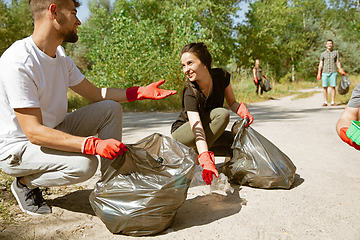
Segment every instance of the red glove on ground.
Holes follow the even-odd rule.
[[[339,71],[340,74],[345,75],[346,75],[346,74],[342,68],[340,68]]]
[[[257,85],[258,81],[257,76],[256,78],[255,76],[254,81]]]
[[[215,162],[214,153],[209,151],[204,151],[198,156],[198,160],[200,164],[203,168],[203,173],[202,177],[204,181],[207,185],[210,185],[213,178],[212,174],[215,174],[216,177],[220,176],[215,166]]]
[[[162,99],[175,94],[178,92],[173,90],[167,90],[157,88],[165,82],[165,80],[160,80],[160,81],[153,83],[150,84],[144,87],[139,87],[139,86],[128,88],[126,91],[126,95],[129,102],[132,102],[138,100],[150,99],[155,100]]]
[[[253,122],[253,118],[251,114],[249,112],[247,108],[243,102],[241,102],[238,108],[236,113],[242,118],[244,118],[242,119],[248,118],[249,121],[247,125],[245,126],[247,127]]]
[[[348,129],[348,127],[342,127],[340,130],[340,138],[345,142],[351,146],[358,150],[360,150],[360,146],[355,143],[349,138],[347,137],[346,133]]]
[[[89,137],[84,140],[84,141],[82,145],[82,149],[81,150],[83,154],[98,155],[105,158],[112,160],[123,154],[126,150],[127,152],[127,147],[121,142],[117,140],[113,139],[108,139],[104,140],[97,138],[93,137]]]
[[[319,70],[317,74],[317,80],[321,80],[321,71]]]

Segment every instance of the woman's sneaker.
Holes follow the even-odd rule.
[[[21,210],[26,213],[32,215],[36,215],[49,214],[51,213],[51,209],[45,202],[42,196],[42,193],[39,188],[32,189],[32,190],[25,186],[19,182],[18,178],[12,183],[11,188],[12,192],[16,199],[18,203]]]

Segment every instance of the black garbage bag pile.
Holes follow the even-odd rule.
[[[112,233],[118,233],[135,236],[140,236],[156,234],[168,228],[172,223],[177,210],[183,203],[187,196],[187,191],[189,187],[195,171],[195,163],[197,156],[193,149],[186,146],[170,138],[157,133],[155,133],[134,144],[127,145],[128,151],[114,161],[104,174],[101,180],[95,184],[95,188],[89,198],[92,207],[95,213]]]
[[[240,185],[247,184],[253,187],[263,188],[267,189],[272,188],[280,188],[289,189],[291,186],[294,180],[296,168],[288,156],[285,154],[273,144],[250,126],[245,128],[247,120],[242,119],[235,122],[232,128],[232,132],[236,134],[234,140],[232,147],[233,151],[233,158],[225,160],[227,161],[218,169],[226,175],[231,183],[240,184]]]

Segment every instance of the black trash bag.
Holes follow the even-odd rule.
[[[280,188],[289,189],[291,186],[294,180],[296,168],[288,156],[286,155],[272,143],[250,126],[245,128],[247,120],[242,119],[236,121],[232,127],[232,131],[235,136],[232,147],[233,151],[233,157],[226,159],[225,163],[219,168],[219,171],[224,173],[228,178],[231,183],[240,184],[240,185],[247,184],[253,187],[263,188],[267,189],[272,188]]]
[[[344,95],[344,94],[348,93],[351,82],[347,76],[348,75],[342,75],[341,80],[338,87],[338,92],[340,95]]]
[[[266,78],[265,77],[263,83],[264,87],[264,91],[267,92],[271,90],[272,88],[271,82]]]
[[[168,228],[173,222],[177,209],[182,205],[186,198],[189,186],[195,172],[195,163],[197,156],[193,149],[186,146],[170,138],[157,133],[155,133],[134,144],[127,144],[128,151],[114,161],[105,172],[101,180],[96,183],[94,190],[90,195],[89,200],[92,207],[95,213],[104,223],[110,232],[136,236],[152,235],[160,232]]]

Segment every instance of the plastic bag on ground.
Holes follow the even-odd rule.
[[[247,121],[242,119],[235,122],[232,128],[232,132],[236,134],[234,140],[232,147],[233,151],[233,157],[228,159],[219,169],[222,172],[228,177],[230,182],[242,185],[247,184],[253,187],[263,188],[267,189],[272,188],[280,188],[289,189],[291,186],[294,180],[296,168],[288,156],[285,154],[273,144],[250,126],[245,128]]]
[[[134,144],[127,144],[128,151],[114,161],[106,171],[100,181],[96,183],[94,191],[90,194],[89,201],[95,213],[104,223],[110,232],[136,236],[152,235],[160,232],[168,228],[172,223],[177,210],[183,203],[187,196],[187,192],[195,171],[195,162],[197,158],[197,154],[190,148],[170,138],[157,133],[155,133]]]
[[[342,75],[338,88],[338,92],[340,95],[344,95],[344,94],[348,93],[351,82],[347,76],[348,75]]]
[[[267,92],[271,90],[272,88],[271,82],[266,78],[264,78],[263,83],[264,87],[264,91]]]

